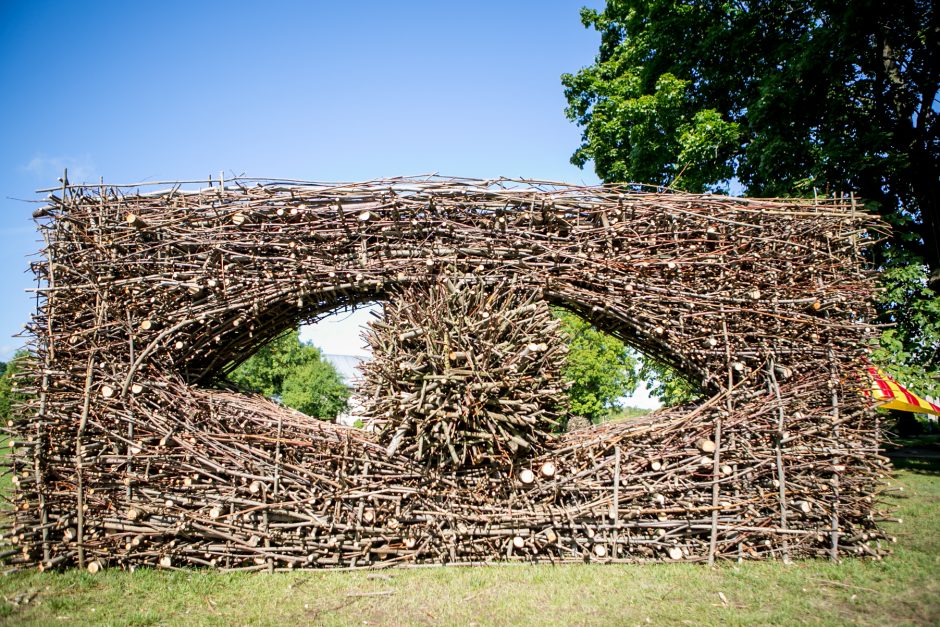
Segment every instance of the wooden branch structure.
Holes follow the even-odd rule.
[[[558,430],[567,405],[566,384],[561,374],[568,345],[546,302],[537,293],[506,283],[487,285],[446,278],[426,288],[412,286],[391,296],[382,321],[372,321],[367,337],[373,358],[364,365],[366,414],[379,429],[379,440],[387,445],[390,456],[397,451],[419,462],[453,467],[488,466],[502,473],[518,458],[528,457],[547,448],[553,430]]]
[[[889,463],[881,456],[874,414],[855,377],[873,340],[873,278],[858,250],[880,237],[881,224],[848,202],[749,199],[523,181],[421,177],[343,184],[237,179],[200,188],[62,184],[35,215],[45,245],[36,263],[37,309],[29,329],[33,359],[17,384],[26,398],[6,428],[15,489],[4,535],[10,568],[209,567],[232,570],[275,570],[310,567],[361,568],[444,563],[475,564],[504,560],[557,562],[696,561],[883,555],[877,496]],[[468,464],[445,464],[439,434],[480,397],[437,396],[426,456],[383,435],[318,421],[267,400],[220,388],[226,373],[288,327],[363,303],[388,300],[390,309],[411,302],[432,328],[457,309],[436,310],[408,298],[411,289],[436,294],[451,287],[473,299],[508,293],[507,281],[537,307],[562,305],[701,383],[709,398],[695,405],[661,410],[639,421],[599,425],[548,438],[526,430],[531,454],[509,455],[508,440],[467,448]],[[446,353],[451,363],[408,380],[429,389],[434,376],[453,375],[466,345],[458,343]],[[523,348],[492,334],[479,344],[473,356],[494,369],[492,351]],[[506,390],[489,400],[521,401],[508,416],[552,416]],[[414,366],[408,329],[396,330],[397,347]],[[393,403],[379,391],[377,406]]]

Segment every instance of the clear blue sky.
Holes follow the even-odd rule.
[[[603,4],[584,0],[445,2],[49,2],[0,2],[0,119],[3,125],[0,155],[0,262],[3,268],[0,316],[0,360],[7,359],[22,341],[11,339],[31,314],[29,258],[39,247],[30,217],[36,189],[53,185],[67,166],[72,180],[117,182],[201,178],[220,173],[319,180],[356,180],[427,172],[473,177],[516,176],[596,183],[594,172],[575,169],[567,160],[579,142],[579,130],[565,119],[560,75],[592,63],[600,38],[580,25],[579,7]]]

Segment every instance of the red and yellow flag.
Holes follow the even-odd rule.
[[[918,413],[925,413],[940,416],[940,406],[922,399],[905,388],[884,372],[874,367],[868,367],[867,371],[871,381],[870,394],[882,408]]]

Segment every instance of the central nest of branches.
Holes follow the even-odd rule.
[[[544,450],[567,406],[562,368],[567,350],[560,324],[537,292],[504,282],[486,286],[464,280],[446,278],[429,286],[404,288],[385,306],[385,318],[371,322],[365,337],[373,352],[373,360],[363,367],[366,413],[379,428],[379,438],[391,454],[397,452],[429,465],[459,468],[484,464],[497,468]]]

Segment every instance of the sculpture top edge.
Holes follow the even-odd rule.
[[[101,193],[105,190],[149,189],[131,195],[142,197],[157,197],[169,195],[195,195],[225,192],[245,192],[254,187],[274,192],[315,191],[323,195],[358,190],[367,192],[390,191],[402,195],[456,192],[485,195],[541,194],[550,197],[580,197],[602,203],[662,196],[675,200],[683,199],[733,203],[736,210],[747,210],[747,204],[759,203],[761,212],[775,211],[792,212],[794,207],[808,208],[816,212],[850,213],[858,217],[873,218],[877,215],[866,208],[863,202],[848,195],[817,198],[788,197],[770,198],[735,196],[713,193],[695,193],[652,184],[625,182],[593,185],[569,183],[544,179],[504,177],[486,178],[456,177],[432,174],[377,178],[361,181],[317,181],[297,179],[258,177],[238,177],[213,179],[148,181],[129,183],[73,183],[66,180],[56,187],[38,189],[35,193],[55,193],[66,189]],[[159,186],[166,186],[161,189],[150,189]]]

